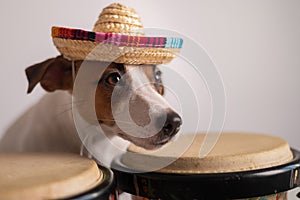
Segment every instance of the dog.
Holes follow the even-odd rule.
[[[161,77],[161,72],[156,65],[132,65],[113,63],[108,63],[100,61],[71,61],[60,55],[29,67],[25,70],[29,84],[28,89],[28,93],[32,92],[36,85],[39,83],[43,89],[49,92],[36,104],[30,108],[18,119],[8,129],[0,142],[0,151],[5,152],[11,151],[24,152],[32,151],[37,152],[64,152],[79,153],[82,148],[82,143],[77,133],[72,114],[72,96],[74,92],[74,81],[80,71],[81,67],[85,62],[85,66],[96,70],[88,75],[89,83],[94,85],[96,89],[94,96],[85,96],[86,99],[77,102],[80,109],[79,113],[85,118],[89,118],[84,107],[94,100],[94,110],[96,114],[97,121],[103,129],[105,133],[108,137],[117,137],[146,149],[155,149],[159,148],[171,140],[179,130],[182,123],[182,120],[178,113],[173,109],[163,97],[164,92],[164,88]],[[156,134],[150,135],[146,135],[149,128],[145,131],[137,131],[139,135],[134,135],[123,130],[114,116],[113,107],[118,111],[122,113],[123,99],[117,96],[113,100],[114,90],[120,86],[131,90],[131,95],[129,102],[129,109],[130,117],[137,127],[141,128],[150,126],[150,130],[154,126],[160,129]],[[103,70],[101,76],[94,73],[99,69]],[[143,87],[137,88],[133,87],[143,82]],[[120,89],[126,94],[127,89]],[[132,73],[137,69],[139,73]],[[123,80],[124,75],[128,77]],[[154,123],[150,123],[151,119]],[[161,124],[160,127],[156,124]]]

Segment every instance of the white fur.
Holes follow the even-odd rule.
[[[4,135],[0,142],[0,151],[52,151],[60,151],[78,153],[80,152],[81,142],[77,134],[73,121],[71,108],[72,104],[72,97],[68,92],[62,91],[55,91],[57,92],[45,94],[36,104],[31,107],[10,126]]]

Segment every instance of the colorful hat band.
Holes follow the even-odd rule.
[[[172,38],[162,37],[153,37],[139,36],[125,35],[113,33],[109,33],[97,32],[87,31],[79,29],[66,28],[62,27],[58,27],[54,26],[56,27],[52,27],[52,38],[58,38],[74,40],[78,40],[95,42],[100,43],[113,45],[121,47],[127,46],[130,47],[155,48],[171,48],[180,49],[183,43],[183,39],[179,38],[175,38],[171,37]]]

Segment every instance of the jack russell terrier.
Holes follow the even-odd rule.
[[[95,96],[88,99],[95,101],[95,110],[98,122],[107,135],[118,136],[122,138],[146,149],[156,149],[167,143],[178,132],[182,122],[180,117],[162,96],[164,93],[164,88],[161,78],[161,72],[156,65],[132,65],[112,63],[108,64],[100,61],[85,61],[89,67],[103,68],[103,72],[99,80],[91,83],[97,84]],[[63,56],[59,56],[34,65],[27,68],[26,73],[29,82],[28,93],[30,93],[38,83],[47,91],[52,93],[48,93],[36,104],[27,110],[7,131],[0,142],[0,152],[16,151],[20,152],[27,151],[35,151],[39,152],[54,151],[78,153],[82,147],[82,143],[76,131],[72,114],[72,94],[74,87],[74,75],[77,76],[80,67],[83,61],[75,61],[72,67],[72,61],[67,60]],[[141,81],[149,84],[144,84],[144,88],[136,92],[133,91],[133,97],[129,102],[129,107],[130,115],[135,124],[141,127],[145,126],[149,124],[149,112],[155,105],[160,107],[155,115],[153,120],[160,122],[163,114],[166,116],[158,133],[149,137],[135,137],[131,134],[122,130],[118,125],[114,117],[111,104],[113,91],[116,86],[126,73],[128,81],[123,81],[124,87],[131,87]],[[139,69],[142,73],[133,76],[130,72],[133,69]],[[122,99],[117,99],[114,101],[122,101]],[[121,103],[115,105],[121,107]],[[155,126],[156,122],[150,125]]]

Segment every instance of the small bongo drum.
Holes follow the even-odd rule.
[[[176,141],[171,143],[161,151],[150,151],[144,150],[135,146],[130,146],[127,153],[117,158],[114,162],[112,167],[115,175],[117,186],[120,190],[135,196],[133,199],[152,199],[175,200],[230,199],[245,199],[278,200],[287,199],[287,191],[291,189],[299,186],[300,152],[294,149],[291,149],[286,141],[280,138],[272,136],[256,134],[223,133],[210,153],[204,157],[199,157],[199,152],[201,145],[205,138],[205,134],[188,135],[188,134],[183,135]],[[143,170],[143,166],[148,170],[150,165],[154,163],[162,163],[171,158],[177,150],[187,140],[192,141],[180,157],[164,167],[155,171],[147,171]]]
[[[112,172],[108,169],[97,165],[93,160],[73,154],[59,153],[1,153],[0,156],[0,199],[10,200],[17,199],[79,199],[90,200],[95,199],[112,200],[116,198],[114,189]]]

